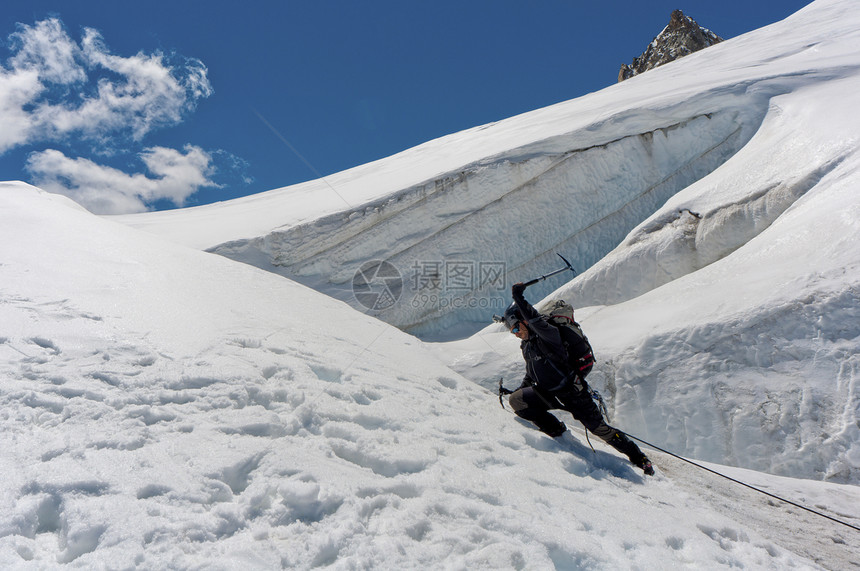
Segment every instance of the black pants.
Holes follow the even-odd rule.
[[[532,422],[543,432],[554,437],[564,432],[564,425],[549,410],[560,409],[568,412],[588,430],[630,458],[635,465],[645,457],[638,446],[623,433],[607,424],[590,394],[587,386],[584,382],[585,388],[580,391],[573,390],[557,396],[550,396],[540,393],[533,387],[523,387],[513,392],[508,399],[516,415]]]

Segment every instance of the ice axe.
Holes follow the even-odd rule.
[[[561,255],[562,254],[556,253],[565,263],[565,267],[562,268],[536,278],[524,283],[523,288],[533,285],[550,277],[565,271],[570,270],[576,275],[576,270],[572,266],[568,260]]]
[[[576,271],[572,266],[569,261],[560,254],[556,254],[565,262],[565,267],[531,280],[522,284],[523,289],[531,285],[533,285],[550,277],[565,271],[570,270],[576,275]],[[493,315],[493,321],[497,323],[505,323],[504,317],[497,315]]]
[[[503,386],[503,378],[500,378],[498,388],[499,402],[503,409],[505,408],[504,406],[503,397],[507,395],[513,394],[514,391],[509,390]]]

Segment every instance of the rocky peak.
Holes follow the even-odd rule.
[[[670,22],[664,29],[651,43],[642,55],[635,58],[631,65],[623,64],[618,77],[619,82],[702,49],[723,41],[723,39],[707,29],[701,27],[691,18],[683,14],[681,10],[674,10],[671,15]]]

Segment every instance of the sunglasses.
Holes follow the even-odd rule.
[[[520,330],[520,325],[518,321],[510,330],[512,334],[517,334]]]

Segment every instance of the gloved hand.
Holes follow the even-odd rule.
[[[514,284],[513,284],[511,289],[513,297],[514,296],[521,296],[527,287],[521,282],[518,283]]]
[[[535,382],[529,377],[524,377],[524,379],[520,385],[517,390],[529,387],[531,387],[535,386]]]

